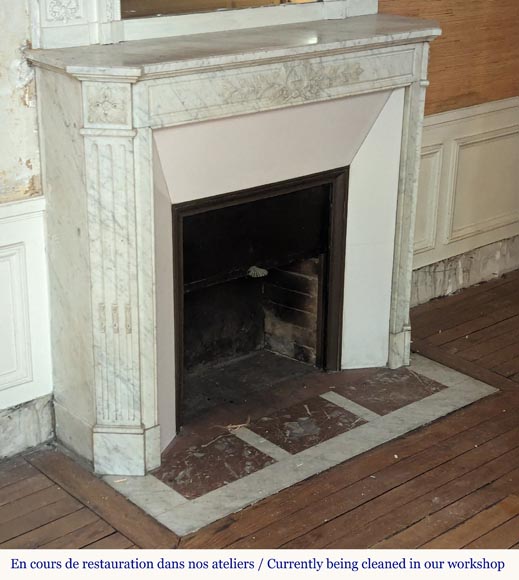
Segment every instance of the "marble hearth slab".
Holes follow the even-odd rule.
[[[320,396],[325,400],[362,417],[357,424],[344,429],[337,435],[297,452],[287,453],[284,440],[268,441],[268,433],[256,434],[254,423],[225,437],[235,436],[250,446],[269,455],[274,461],[259,469],[251,469],[249,473],[217,488],[209,486],[207,493],[199,494],[193,499],[189,499],[153,475],[142,477],[128,477],[106,476],[105,480],[118,491],[176,533],[185,535],[299,482],[433,421],[495,392],[494,388],[418,355],[413,355],[410,370],[419,383],[414,393],[409,393],[388,376],[382,385],[367,382],[365,386],[371,393],[371,400],[361,388],[347,387]],[[381,408],[381,396],[388,400],[391,381],[398,390],[402,406]]]

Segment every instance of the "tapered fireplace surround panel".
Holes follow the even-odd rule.
[[[353,18],[90,47],[26,51],[36,70],[47,218],[55,405],[57,438],[94,464],[97,473],[141,475],[160,465],[160,453],[175,437],[175,364],[171,205],[349,166],[348,204],[341,367],[404,366],[409,360],[409,306],[415,202],[429,41],[440,33],[434,22],[380,15]]]

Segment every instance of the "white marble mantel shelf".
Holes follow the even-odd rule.
[[[99,76],[122,77],[126,79],[142,80],[183,73],[195,69],[230,68],[251,62],[292,60],[298,56],[317,56],[321,53],[357,51],[432,40],[442,32],[435,21],[379,14],[343,19],[264,27],[252,29],[126,42],[112,45],[98,45],[61,49],[25,50],[29,60],[42,66],[58,69],[83,79]]]
[[[391,201],[391,209],[381,217],[388,243],[350,243],[353,273],[359,293],[350,282],[345,301],[345,313],[353,295],[369,301],[365,288],[376,287],[386,299],[374,327],[380,332],[381,356],[373,364],[398,367],[409,363],[410,341],[409,308],[413,252],[413,234],[429,43],[441,32],[435,22],[385,15],[372,15],[333,20],[84,47],[25,51],[36,70],[44,189],[46,198],[56,430],[59,441],[94,463],[97,473],[142,475],[160,465],[160,453],[175,434],[174,367],[173,339],[169,336],[174,318],[171,266],[170,199],[153,146],[159,130],[212,121],[287,109],[287,114],[300,113],[299,105],[345,105],[349,97],[363,99],[385,94],[383,113],[372,126],[359,155],[347,161],[353,168],[348,199],[365,200]],[[350,328],[351,342],[361,344],[365,355],[377,341],[372,325],[363,323]],[[387,266],[381,286],[372,283],[369,260],[363,258],[366,247]],[[343,346],[343,369],[361,364],[346,340]],[[371,204],[362,208],[361,219],[372,220]],[[377,161],[377,172],[362,157],[364,151]],[[378,130],[381,117],[389,131]],[[319,116],[317,132],[327,117]],[[347,132],[351,127],[337,119]],[[359,332],[369,333],[362,341]]]

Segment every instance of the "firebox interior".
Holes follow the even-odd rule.
[[[185,423],[217,404],[243,404],[251,393],[266,391],[286,379],[320,369],[339,370],[327,352],[330,340],[337,343],[341,332],[330,335],[330,317],[340,318],[340,312],[330,312],[330,306],[338,308],[333,296],[342,294],[339,288],[333,294],[331,280],[339,281],[341,268],[333,258],[337,235],[343,238],[346,208],[342,169],[339,188],[336,171],[331,180],[327,173],[226,196],[173,206],[174,230],[176,234],[175,270],[177,274],[176,303],[182,302],[182,318],[176,323],[183,364],[178,374],[180,422]],[[339,350],[336,344],[331,351]]]

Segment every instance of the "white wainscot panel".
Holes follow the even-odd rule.
[[[52,389],[51,372],[51,359],[49,337],[49,316],[44,234],[44,199],[39,198],[31,200],[0,205],[0,410],[9,408],[50,393]]]
[[[491,244],[519,235],[519,97],[517,97],[425,117],[424,125],[422,155],[416,217],[414,269],[416,269],[460,255]]]
[[[519,217],[519,127],[509,129],[457,140],[455,144],[454,179],[451,200],[451,212],[452,218],[448,235],[448,243],[517,222]]]
[[[22,242],[14,245],[0,247],[0,387],[1,391],[32,380],[31,350],[30,335],[28,326],[29,320],[28,311],[25,246]]]

